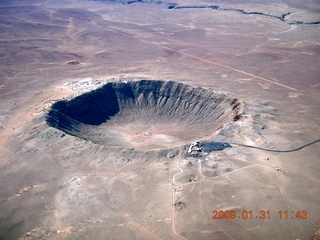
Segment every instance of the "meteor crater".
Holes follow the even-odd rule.
[[[243,104],[236,98],[220,93],[215,92],[211,90],[171,81],[139,80],[141,81],[117,82],[110,82],[100,88],[72,99],[59,101],[53,104],[46,117],[47,124],[68,134],[99,144],[114,147],[134,148],[144,150],[164,149],[188,143],[211,136],[226,124],[239,119]]]

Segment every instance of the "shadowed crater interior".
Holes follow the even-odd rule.
[[[64,100],[54,103],[46,117],[47,124],[68,134],[103,145],[127,147],[132,147],[144,150],[161,149],[172,147],[211,136],[226,123],[238,120],[242,109],[242,103],[237,99],[220,93],[216,93],[209,89],[197,88],[185,84],[169,81],[156,81],[142,80],[129,82],[111,82],[96,90],[86,93],[68,101]]]

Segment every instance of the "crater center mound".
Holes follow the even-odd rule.
[[[59,101],[53,104],[46,117],[47,124],[71,135],[103,145],[133,148],[144,150],[163,149],[192,142],[212,135],[227,123],[235,121],[239,118],[242,108],[241,102],[237,99],[224,94],[214,92],[210,90],[170,81],[156,81],[142,80],[129,82],[114,82],[108,83],[100,88],[67,101]]]

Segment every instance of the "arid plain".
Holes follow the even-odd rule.
[[[195,140],[237,143],[270,149],[293,149],[320,138],[320,30],[320,4],[315,0],[300,2],[291,0],[281,1],[203,1],[180,0],[170,1],[50,1],[0,1],[0,235],[0,239],[241,239],[320,239],[320,146],[319,142],[297,151],[285,153],[271,152],[234,145],[221,151],[215,151],[200,157],[186,156],[189,144]],[[144,88],[136,91],[142,99],[139,106],[131,102],[122,113],[112,118],[112,125],[72,128],[48,123],[48,114],[53,103],[63,100],[71,103],[73,98],[110,83],[120,86],[133,85],[140,80],[176,81],[168,91],[168,96],[174,96],[179,88],[185,89],[179,98],[186,106],[196,100],[186,93],[194,92],[202,105],[198,112],[188,106],[181,110],[175,101],[166,108],[152,108],[151,100],[147,100],[149,108],[144,108]],[[237,215],[235,219],[214,219],[214,211],[234,211]],[[207,102],[214,101],[208,92],[224,100],[222,107],[205,108]],[[229,111],[230,115],[212,125],[214,113],[220,116]],[[161,100],[155,98],[154,105],[159,107]],[[126,98],[120,105],[125,106]]]

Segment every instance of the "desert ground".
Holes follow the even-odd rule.
[[[274,150],[289,150],[320,139],[320,3],[316,0],[301,1],[287,0],[250,1],[230,0],[180,0],[164,1],[150,0],[128,1],[122,0],[6,1],[0,2],[0,189],[0,239],[192,239],[231,240],[254,239],[295,240],[320,239],[320,141],[293,152],[274,152],[232,144],[236,143]],[[91,117],[106,111],[96,100],[89,104],[86,100],[98,91],[107,103],[112,98],[100,91],[108,84],[114,86],[120,111],[105,117],[105,123],[92,124],[85,114],[91,112]],[[197,155],[188,155],[188,147],[193,141],[230,143],[232,147]],[[134,93],[134,98],[119,97],[123,86]],[[234,218],[219,216],[219,212],[236,214]],[[160,86],[155,90],[144,86],[156,83]],[[137,91],[133,86],[139,84],[145,81]],[[55,112],[55,106],[63,106]]]

